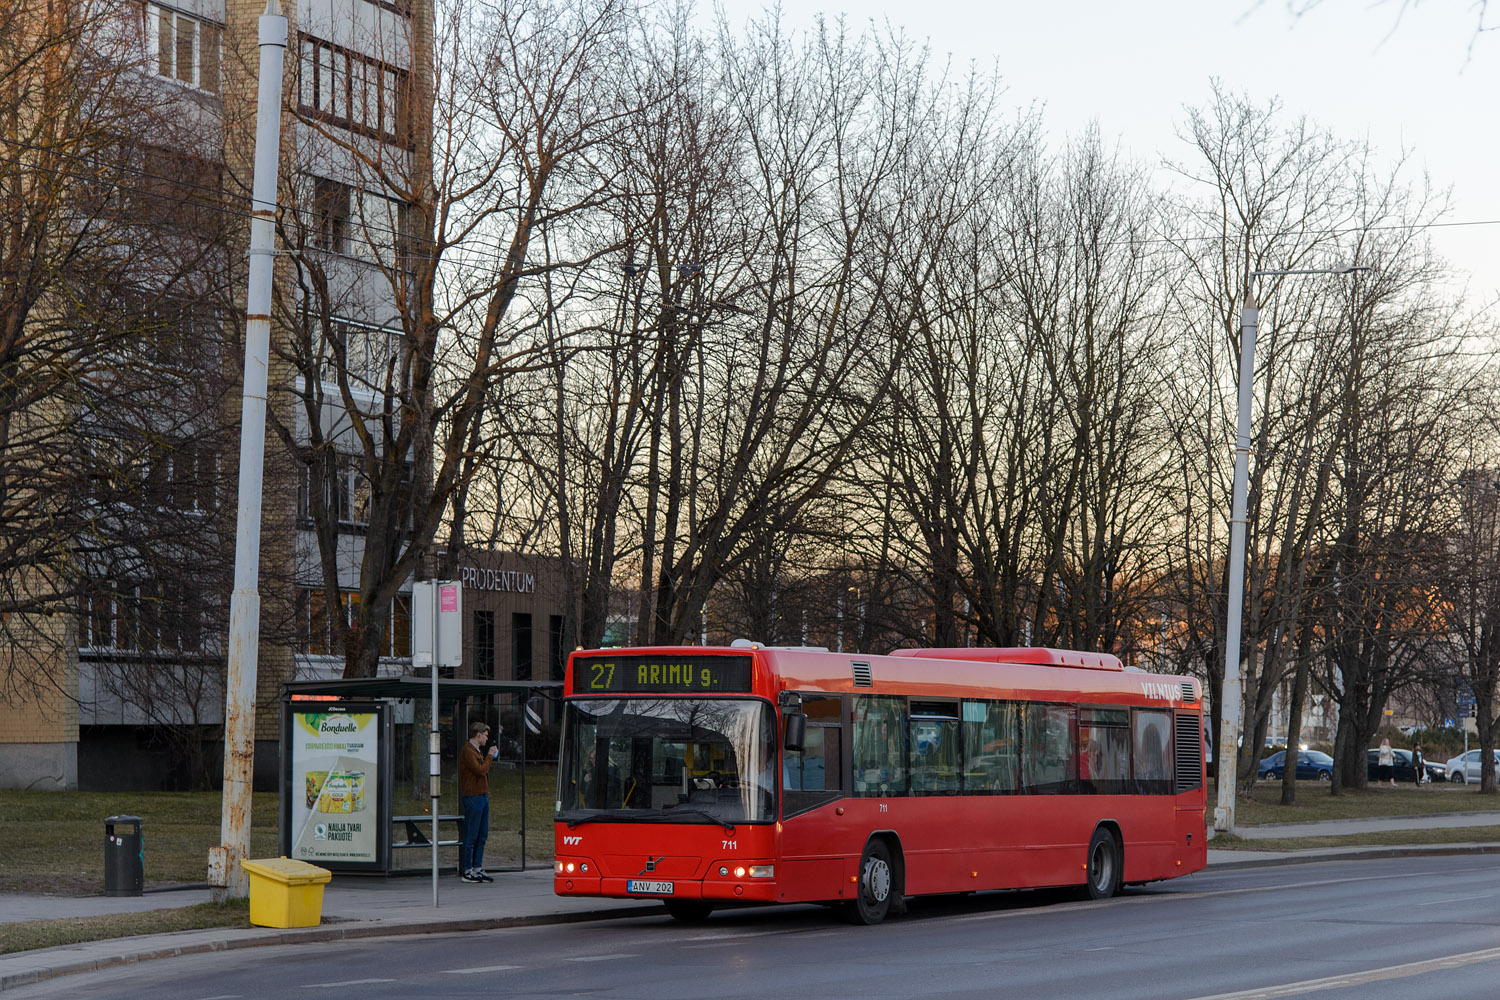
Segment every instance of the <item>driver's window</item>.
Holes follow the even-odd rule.
[[[841,753],[842,741],[842,698],[838,696],[817,696],[803,695],[802,710],[807,718],[803,749],[799,751],[783,750],[783,782],[784,816],[799,813],[841,797],[842,779]]]

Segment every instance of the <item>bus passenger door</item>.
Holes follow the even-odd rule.
[[[836,900],[845,892],[843,847],[852,835],[848,821],[840,815],[845,781],[842,729],[842,697],[804,695],[802,703],[807,722],[802,751],[782,750],[782,820],[777,877],[783,900]]]

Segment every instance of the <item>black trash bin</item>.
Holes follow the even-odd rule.
[[[143,896],[143,842],[141,817],[118,815],[105,819],[105,896]]]

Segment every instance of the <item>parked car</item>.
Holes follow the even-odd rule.
[[[1481,780],[1482,758],[1482,750],[1475,749],[1448,760],[1446,765],[1449,780],[1456,783],[1464,783]],[[1497,773],[1500,773],[1500,749],[1494,752]]]
[[[1404,749],[1393,749],[1394,760],[1393,767],[1393,779],[1399,783],[1413,783],[1412,751]],[[1447,780],[1448,769],[1445,765],[1423,759],[1428,782],[1439,782]],[[1378,762],[1379,749],[1368,749],[1367,754],[1367,779],[1371,782],[1379,781]]]
[[[1324,781],[1331,780],[1333,768],[1333,758],[1325,753],[1313,750],[1297,752],[1295,777],[1299,780],[1307,780],[1314,779]],[[1284,770],[1285,750],[1263,758],[1258,767],[1258,777],[1274,780],[1280,778]]]

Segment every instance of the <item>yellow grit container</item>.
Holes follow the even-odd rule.
[[[253,925],[280,928],[316,926],[320,923],[324,885],[332,879],[330,871],[302,861],[282,857],[273,859],[242,860],[241,864],[249,876],[249,895],[250,921]]]

